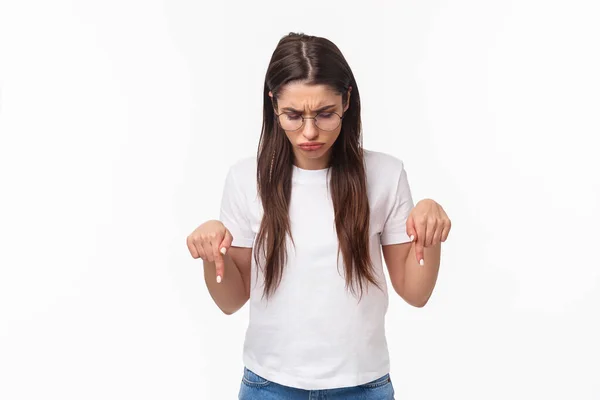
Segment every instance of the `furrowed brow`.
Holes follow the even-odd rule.
[[[331,104],[320,108],[316,110],[314,110],[315,113],[319,113],[320,112],[337,106],[335,104]],[[285,111],[289,111],[300,114],[304,111],[302,110],[297,110],[291,107],[285,107],[280,110]]]

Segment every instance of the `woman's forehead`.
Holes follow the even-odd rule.
[[[329,86],[320,84],[318,85],[311,85],[304,83],[295,82],[284,85],[278,96],[278,102],[282,107],[283,105],[295,108],[304,108],[308,106],[315,109],[338,102],[341,96],[334,91]]]

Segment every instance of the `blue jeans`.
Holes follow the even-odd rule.
[[[359,386],[332,389],[318,390],[304,390],[281,385],[267,380],[244,367],[244,372],[239,393],[239,400],[343,400],[394,400],[394,390],[389,373],[375,380]]]

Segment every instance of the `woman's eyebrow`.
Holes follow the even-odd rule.
[[[322,111],[336,106],[335,104],[331,104],[320,108],[316,110],[313,111],[316,113],[318,113]],[[291,111],[297,113],[301,113],[304,111],[302,110],[297,110],[291,107],[284,107],[280,110],[285,111]]]

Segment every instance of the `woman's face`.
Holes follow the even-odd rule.
[[[328,118],[337,118],[332,112],[342,116],[349,106],[349,94],[346,107],[342,107],[342,96],[336,93],[329,87],[325,85],[308,85],[304,83],[294,82],[284,86],[278,97],[278,109],[274,110],[278,114],[285,113],[280,117],[292,121],[301,121],[301,116],[314,118],[319,112],[323,118],[321,125],[325,126]],[[299,129],[292,131],[284,129],[292,145],[295,158],[295,164],[299,167],[305,169],[322,169],[327,167],[332,147],[340,133],[342,124],[341,123],[333,130],[323,130],[316,126],[314,119],[306,119],[303,126]],[[319,148],[313,150],[301,147],[309,143],[322,144]],[[272,92],[268,95],[272,97]]]

